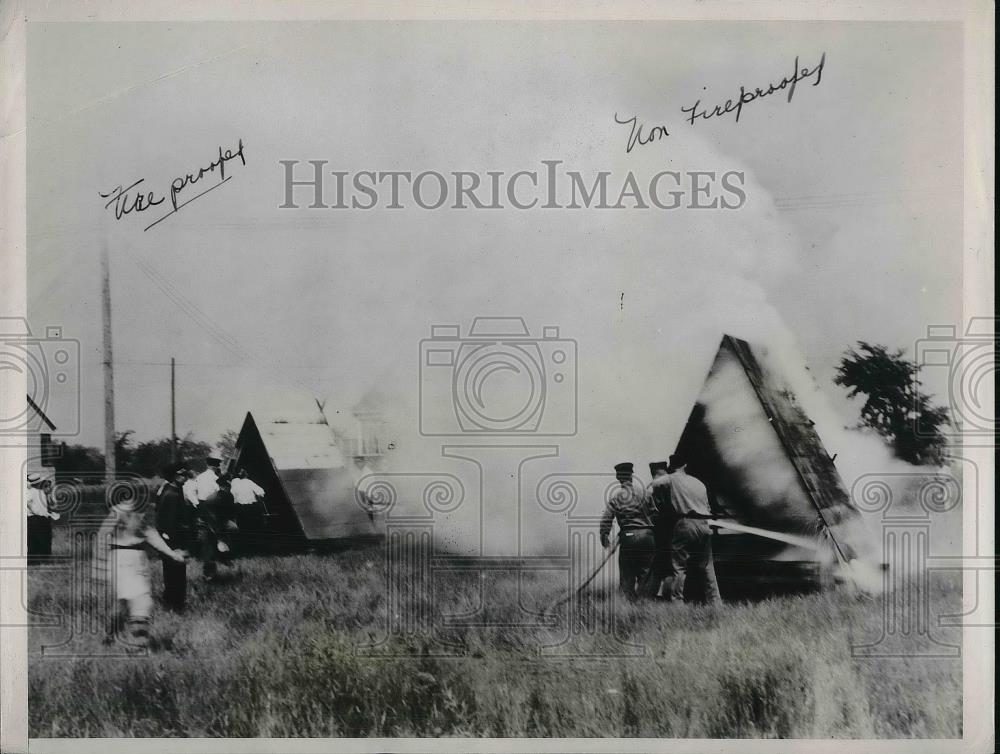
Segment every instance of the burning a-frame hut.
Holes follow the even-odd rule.
[[[818,587],[831,566],[843,565],[856,557],[851,542],[861,523],[831,456],[790,388],[768,364],[766,350],[725,334],[675,451],[688,460],[688,472],[706,483],[715,511],[741,526],[760,528],[760,533],[719,528],[713,537],[717,572],[723,595],[731,598],[785,590],[795,591]]]

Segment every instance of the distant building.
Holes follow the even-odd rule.
[[[359,462],[374,466],[387,450],[386,425],[379,404],[379,396],[370,392],[352,410],[352,426],[343,439],[345,451]]]

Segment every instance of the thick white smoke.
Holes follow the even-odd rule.
[[[840,470],[848,489],[863,474],[900,470],[880,441],[847,431],[823,395],[834,386],[818,386],[805,367],[794,337],[767,296],[795,264],[797,241],[779,217],[770,194],[746,168],[687,132],[671,136],[665,161],[651,163],[622,154],[600,154],[586,134],[562,134],[559,142],[539,151],[537,161],[559,158],[569,170],[605,164],[616,187],[631,169],[641,186],[660,170],[744,171],[747,203],[741,210],[574,210],[422,215],[412,254],[396,268],[386,268],[376,334],[388,327],[396,347],[381,351],[371,378],[387,421],[388,452],[382,469],[395,487],[397,511],[431,515],[448,547],[467,553],[514,548],[523,554],[566,551],[567,527],[581,517],[599,515],[613,464],[631,459],[642,479],[648,462],[665,459],[675,445],[724,332],[768,347],[770,367],[785,376]],[[420,341],[431,336],[431,324],[458,324],[463,338],[475,316],[522,316],[534,337],[547,325],[559,326],[559,337],[577,341],[576,432],[572,436],[471,437],[458,430],[450,437],[428,437],[420,432],[421,401],[439,417],[452,410],[453,384],[435,394],[433,407],[420,382]],[[761,466],[761,485],[789,490],[787,474],[760,456],[767,443],[747,432],[724,439],[727,452]],[[566,506],[539,505],[540,480],[559,474],[568,476]],[[549,384],[547,421],[562,428],[571,424],[572,406]],[[446,445],[520,444],[527,459],[519,465],[510,454],[448,449]],[[458,478],[461,488],[428,487],[435,474]],[[721,396],[717,410],[726,411],[726,396]],[[450,379],[455,370],[442,369],[442,379]]]

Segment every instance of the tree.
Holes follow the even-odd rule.
[[[138,444],[132,453],[131,465],[128,470],[148,477],[162,473],[162,469],[172,461],[172,442],[170,438],[162,438],[154,440],[145,441]],[[177,442],[177,459],[181,461],[200,463],[210,454],[211,448],[207,443],[196,440],[189,434],[183,438],[179,438]]]
[[[104,454],[97,448],[77,444],[69,445],[62,443],[59,453],[55,458],[53,462],[54,471],[59,474],[95,474],[104,472]]]
[[[234,455],[237,441],[239,436],[239,432],[233,429],[229,429],[221,435],[220,439],[216,442],[216,449],[222,457],[230,457]]]
[[[834,379],[835,384],[849,388],[849,396],[865,395],[865,401],[861,409],[860,427],[867,427],[875,431],[889,443],[897,457],[914,464],[939,464],[943,462],[946,440],[942,428],[950,423],[947,407],[932,405],[929,397],[920,390],[919,365],[905,358],[903,348],[891,352],[886,346],[857,341],[857,349],[851,347],[843,354]]]
[[[119,472],[127,472],[149,477],[161,474],[163,469],[172,459],[172,442],[170,438],[155,439],[134,444],[131,439],[133,431],[127,430],[116,434],[116,465]],[[53,463],[55,472],[63,474],[78,474],[104,472],[104,454],[96,448],[80,445],[67,445],[63,443]],[[194,470],[203,470],[204,459],[211,454],[212,448],[208,443],[196,440],[189,434],[177,441],[177,459],[188,463]]]
[[[134,446],[131,437],[134,433],[133,429],[115,433],[114,448],[115,446],[115,466],[117,470],[130,470],[133,463]]]

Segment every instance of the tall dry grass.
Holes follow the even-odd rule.
[[[548,626],[537,613],[561,593],[558,574],[528,574],[520,583],[513,573],[445,577],[431,599],[387,600],[383,551],[378,545],[339,553],[238,559],[214,586],[199,582],[197,565],[190,565],[189,608],[184,616],[158,611],[155,621],[156,648],[149,656],[108,658],[96,623],[53,654],[52,646],[69,636],[67,626],[34,627],[30,636],[29,715],[32,736],[387,736],[958,737],[961,733],[961,662],[957,659],[900,658],[858,659],[850,647],[881,635],[882,600],[832,592],[714,608],[653,603],[619,604],[611,594],[591,594]],[[80,620],[93,606],[91,596],[72,588],[71,572],[44,567],[29,574],[29,606],[43,623],[49,615]],[[959,612],[959,579],[936,574],[931,580],[931,613]],[[397,612],[425,608],[434,625],[409,634],[386,632]],[[464,623],[476,623],[474,609],[485,597],[489,625],[444,625],[446,615],[472,615]],[[934,629],[943,638],[958,642],[957,634]],[[159,567],[154,567],[154,591],[160,588]]]

